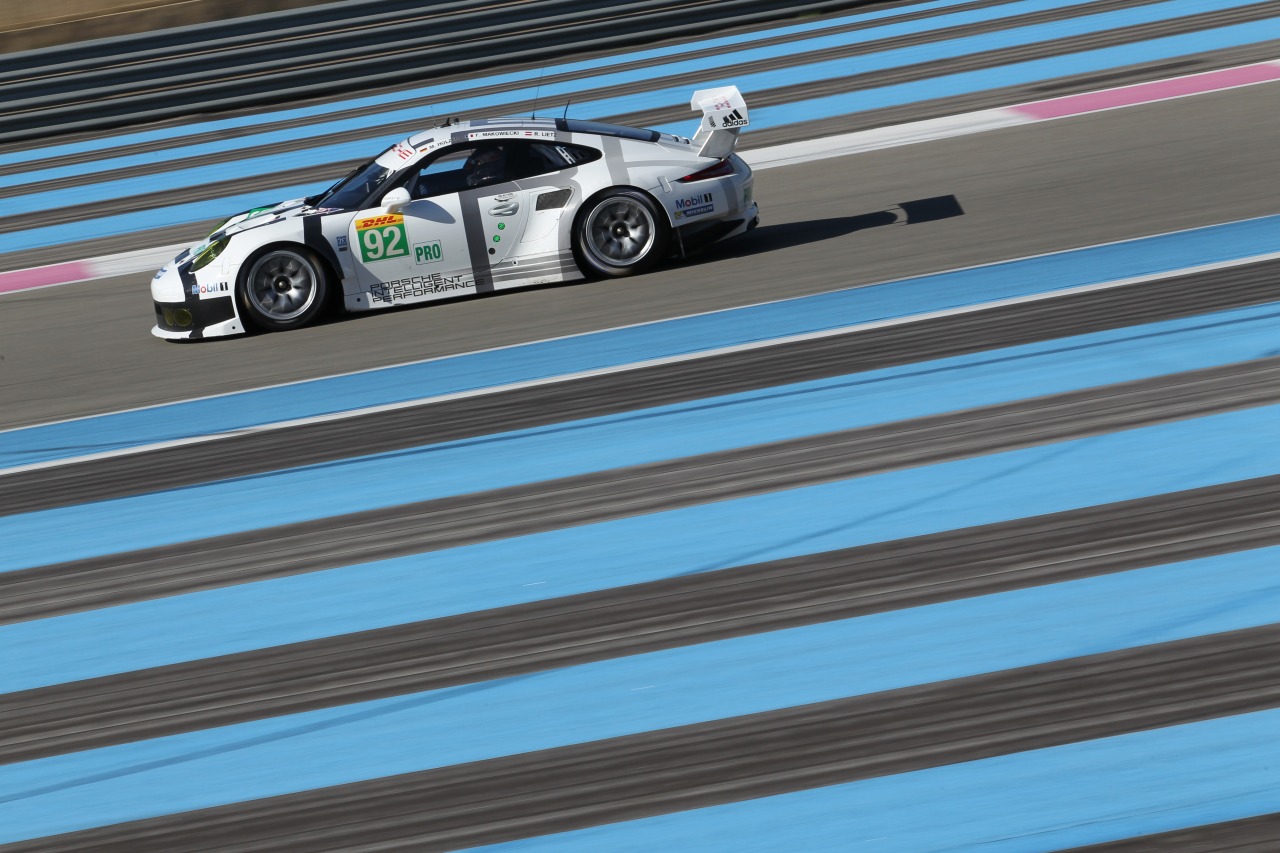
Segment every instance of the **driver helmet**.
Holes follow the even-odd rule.
[[[465,168],[468,186],[477,186],[481,184],[494,182],[502,178],[505,159],[503,150],[498,146],[484,146],[473,151],[466,161]]]

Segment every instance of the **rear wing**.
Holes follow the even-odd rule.
[[[736,86],[695,91],[691,99],[691,108],[702,111],[703,118],[693,139],[700,156],[722,158],[727,157],[734,149],[740,129],[749,124],[748,110],[744,100]]]

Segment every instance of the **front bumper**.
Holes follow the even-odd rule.
[[[157,323],[151,331],[157,337],[173,340],[195,340],[243,333],[245,329],[238,316],[230,284],[223,282],[200,282],[182,265],[171,265],[161,270],[153,280],[151,288]]]

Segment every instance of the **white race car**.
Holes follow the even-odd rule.
[[[693,139],[648,130],[570,119],[518,118],[446,123],[399,142],[318,195],[251,210],[228,219],[202,243],[183,252],[158,272],[151,286],[157,321],[152,333],[165,339],[196,339],[261,330],[284,330],[306,325],[332,301],[353,312],[587,277],[621,277],[648,270],[665,258],[750,230],[759,222],[750,167],[733,152],[739,130],[748,124],[748,110],[736,86],[695,92],[690,105],[704,114]]]

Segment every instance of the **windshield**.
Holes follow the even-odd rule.
[[[343,209],[359,209],[373,193],[387,181],[392,174],[391,170],[377,164],[376,160],[371,160],[356,169],[310,202],[313,206]]]

